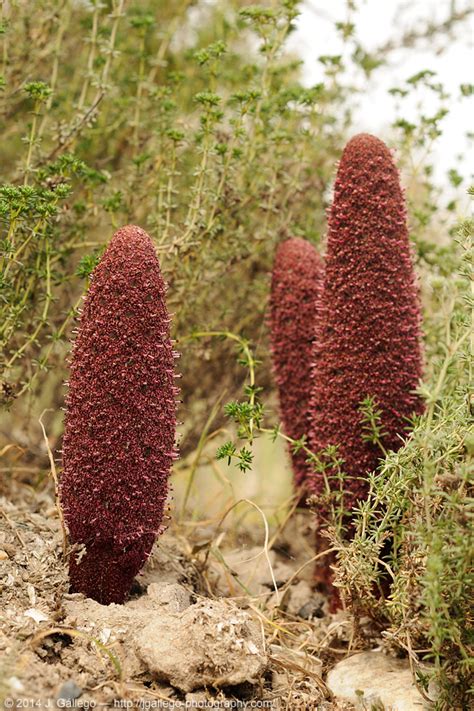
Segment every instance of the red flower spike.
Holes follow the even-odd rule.
[[[368,134],[359,134],[348,143],[340,161],[330,213],[324,286],[320,304],[319,336],[315,347],[310,442],[312,450],[317,453],[330,445],[339,445],[338,454],[345,461],[341,468],[349,478],[346,484],[345,508],[350,510],[358,500],[366,496],[368,488],[366,474],[376,468],[383,454],[379,446],[363,441],[364,427],[359,404],[370,395],[381,412],[381,422],[384,432],[383,447],[395,451],[401,446],[410,416],[423,412],[422,400],[414,393],[422,374],[422,359],[420,341],[420,313],[407,229],[405,204],[398,173],[390,152],[382,141]],[[310,489],[320,495],[325,484],[322,475],[312,474]]]
[[[270,307],[270,328],[273,369],[279,392],[281,417],[285,434],[293,439],[299,439],[309,431],[309,408],[311,372],[313,357],[313,342],[315,337],[317,304],[319,300],[323,269],[322,259],[310,242],[300,238],[291,238],[280,244],[276,253],[272,276]],[[302,487],[308,475],[307,456],[303,450],[295,454],[291,454],[296,487]]]
[[[72,551],[69,562],[71,587],[74,592],[81,592],[103,604],[122,603],[128,595],[134,579],[148,557],[156,537],[162,532],[168,492],[168,479],[175,454],[176,402],[177,389],[174,383],[174,355],[169,330],[169,317],[165,301],[165,286],[152,242],[146,232],[135,226],[126,226],[116,232],[92,275],[72,353],[63,448],[63,472],[60,483],[60,498],[71,544],[84,544],[85,551]]]

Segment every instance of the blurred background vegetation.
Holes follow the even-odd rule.
[[[0,188],[0,337],[1,347],[0,396],[5,413],[0,418],[1,450],[7,458],[2,470],[37,486],[45,479],[49,465],[38,420],[45,408],[51,447],[61,448],[63,389],[73,325],[91,272],[116,227],[136,222],[152,235],[169,288],[169,302],[182,373],[181,458],[175,478],[178,499],[185,497],[195,519],[216,514],[227,503],[245,495],[262,504],[274,524],[291,508],[291,479],[283,446],[259,439],[252,471],[244,475],[214,459],[224,421],[223,403],[238,396],[246,377],[231,339],[190,338],[194,332],[227,331],[248,339],[258,360],[257,379],[271,426],[278,420],[268,357],[266,315],[270,268],[276,243],[290,236],[302,236],[323,248],[326,218],[337,159],[353,130],[353,109],[358,95],[383,69],[390,52],[399,47],[394,39],[374,54],[357,41],[357,2],[349,0],[335,29],[347,49],[344,66],[340,53],[319,56],[324,80],[312,86],[302,82],[302,58],[285,46],[295,29],[300,2],[277,0],[257,6],[241,0],[106,0],[7,1],[2,3],[0,94],[2,184]],[[448,697],[455,685],[464,695],[469,674],[467,627],[469,588],[468,552],[473,442],[468,403],[472,223],[464,218],[466,185],[453,157],[446,185],[434,184],[431,155],[452,102],[467,101],[474,87],[464,84],[452,96],[426,65],[400,81],[390,91],[399,101],[398,114],[387,118],[391,128],[383,138],[396,147],[409,207],[409,223],[424,310],[427,412],[406,447],[386,460],[363,512],[364,525],[350,545],[333,536],[340,549],[340,583],[353,610],[388,621],[390,640],[414,658],[427,644]],[[423,30],[400,34],[400,45],[415,53],[421,39],[438,51],[437,40],[465,33],[472,10],[459,10],[453,1],[440,25],[427,19]],[[382,604],[371,593],[381,569],[377,562],[388,530],[397,534],[391,567],[393,596]],[[406,119],[403,101],[422,89],[435,98],[435,110]],[[380,520],[380,500],[389,508]]]
[[[4,62],[2,163],[12,182],[2,187],[1,204],[5,269],[2,285],[2,342],[6,359],[2,385],[5,402],[36,402],[40,391],[44,407],[59,404],[71,318],[88,276],[115,227],[132,222],[142,225],[153,236],[167,280],[175,333],[178,338],[197,328],[227,328],[262,341],[269,268],[276,241],[296,233],[317,241],[323,231],[326,192],[349,119],[344,104],[346,92],[333,81],[306,89],[298,83],[299,59],[283,55],[282,48],[296,16],[296,1],[261,10],[230,3],[171,2],[39,3],[33,19],[29,3],[13,3],[9,17],[4,19]],[[233,357],[227,359],[228,347],[183,354],[182,368],[186,421],[191,429],[189,404],[207,403],[233,381]]]

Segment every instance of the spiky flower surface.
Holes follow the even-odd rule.
[[[299,439],[309,431],[309,409],[311,373],[313,357],[313,344],[316,332],[316,312],[322,280],[323,266],[320,256],[309,242],[300,238],[291,238],[280,244],[276,253],[272,276],[270,307],[270,328],[273,369],[279,392],[281,418],[283,423],[285,434],[294,439]],[[304,483],[308,473],[307,455],[302,451],[291,454],[296,486],[300,487]]]
[[[176,395],[173,349],[169,331],[170,318],[165,304],[165,286],[152,242],[146,232],[135,226],[126,226],[115,233],[93,275],[85,301],[72,356],[63,447],[63,471],[60,484],[60,497],[71,544],[84,544],[86,552],[72,553],[70,557],[70,575],[72,590],[83,593],[104,604],[123,602],[151,550],[156,536],[162,531],[170,470],[175,455]]]
[[[382,443],[386,449],[399,449],[411,415],[422,412],[422,400],[414,392],[423,371],[420,341],[420,314],[407,229],[405,204],[398,173],[390,152],[382,141],[368,134],[359,134],[346,145],[338,170],[330,216],[324,284],[320,315],[320,332],[315,349],[310,443],[313,451],[318,452],[331,445],[338,445],[343,470],[350,478],[346,484],[345,508],[350,508],[367,493],[366,474],[375,469],[382,455],[381,446],[364,441],[364,425],[360,407],[361,401],[370,396],[381,411]],[[316,494],[321,493],[324,484],[322,475],[314,474],[310,486]]]

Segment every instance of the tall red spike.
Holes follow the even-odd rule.
[[[316,311],[320,295],[323,267],[321,258],[310,242],[300,238],[291,238],[280,244],[276,253],[272,276],[270,308],[270,328],[273,368],[279,392],[280,410],[285,434],[293,439],[300,439],[304,434],[308,435],[309,425],[309,409],[311,373],[313,354],[313,344],[316,333]],[[300,487],[306,480],[308,473],[307,455],[302,451],[291,455],[296,486]]]
[[[348,477],[345,507],[349,509],[367,494],[367,473],[375,469],[383,455],[380,447],[363,440],[364,428],[360,405],[365,398],[372,397],[380,411],[384,434],[382,441],[385,449],[398,450],[406,433],[410,416],[423,410],[421,398],[414,392],[422,374],[422,359],[420,341],[420,313],[407,229],[405,202],[397,170],[389,150],[382,141],[368,134],[359,134],[346,145],[338,170],[329,222],[324,287],[321,302],[320,334],[315,347],[314,383],[311,405],[311,447],[316,453],[331,445],[338,445],[339,454],[344,461],[342,468]],[[313,474],[310,487],[317,495],[323,491],[324,482],[321,474]]]
[[[63,449],[63,472],[60,483],[60,497],[71,544],[84,544],[85,550],[73,552],[70,557],[70,575],[72,590],[83,593],[104,604],[124,602],[134,578],[146,561],[157,535],[161,532],[168,492],[168,479],[175,452],[176,413],[173,351],[169,330],[169,317],[165,301],[165,286],[152,242],[146,232],[135,226],[126,226],[115,233],[92,276],[72,354]]]

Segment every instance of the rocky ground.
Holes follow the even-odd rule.
[[[350,616],[345,612],[329,614],[326,599],[311,589],[312,567],[308,531],[308,518],[302,514],[292,519],[267,548],[244,536],[236,540],[224,530],[205,523],[175,524],[160,538],[126,605],[103,606],[84,596],[68,592],[67,567],[63,557],[60,519],[49,486],[40,491],[13,482],[1,504],[0,557],[0,585],[2,604],[0,695],[7,708],[86,707],[102,704],[113,707],[180,708],[250,708],[343,710],[356,708],[407,711],[429,708],[414,685],[407,662],[391,657],[383,649],[383,639],[368,620],[361,620],[356,637]]]

